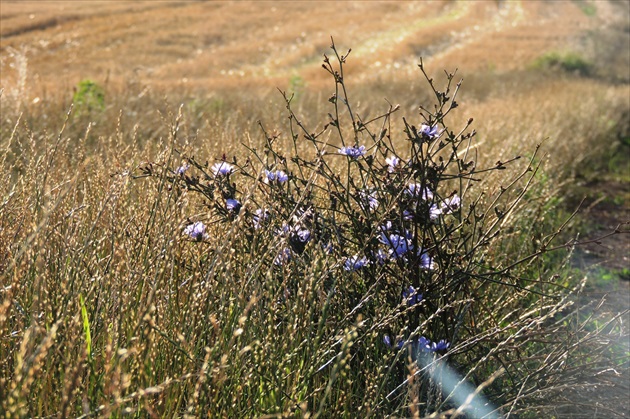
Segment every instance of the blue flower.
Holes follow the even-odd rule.
[[[389,256],[395,259],[403,256],[409,251],[413,250],[413,245],[410,240],[406,237],[398,234],[389,234],[381,233],[381,238],[380,236],[379,241],[389,247]]]
[[[373,190],[372,192],[366,191],[360,191],[359,194],[361,207],[365,210],[374,210],[378,208],[379,204],[376,194]]]
[[[288,242],[292,250],[298,254],[302,254],[304,252],[306,245],[311,239],[311,232],[307,229],[300,226],[294,226],[290,227],[288,224],[283,224],[282,228],[276,230],[276,234],[282,237],[288,237]]]
[[[393,349],[401,349],[406,346],[411,345],[413,352],[417,351],[419,352],[432,353],[446,350],[450,347],[450,343],[444,340],[440,340],[439,342],[432,342],[427,337],[422,336],[416,340],[398,340],[394,346],[392,343],[392,341],[389,335],[384,335],[383,340],[385,345]]]
[[[405,190],[405,194],[411,197],[416,198],[421,198],[424,200],[429,200],[433,198],[433,193],[429,189],[425,187],[423,188],[421,184],[417,183],[410,183]]]
[[[295,236],[299,241],[303,243],[307,243],[310,240],[311,236],[311,232],[307,229],[302,229],[298,228],[295,232],[294,238]]]
[[[439,351],[443,351],[449,348],[451,344],[444,340],[440,340],[439,342],[433,342],[431,345],[431,350],[434,352]]]
[[[212,166],[212,170],[215,176],[215,177],[222,176],[226,176],[234,172],[234,167],[230,164],[226,162],[221,162],[216,163]]]
[[[454,195],[450,198],[445,199],[439,207],[437,204],[432,204],[429,210],[430,214],[430,221],[436,222],[440,216],[445,214],[449,214],[458,209],[461,203],[460,198],[456,195]]]
[[[427,352],[431,351],[431,341],[423,336],[421,336],[418,340],[418,349],[421,351],[427,351]]]
[[[277,255],[274,259],[273,263],[277,266],[281,266],[285,264],[290,261],[292,257],[292,253],[290,249],[288,248],[283,248]]]
[[[182,165],[175,170],[175,174],[179,175],[183,175],[190,167],[187,163],[183,163]]]
[[[365,257],[359,257],[359,255],[356,255],[346,259],[344,263],[344,269],[347,271],[355,271],[360,269],[368,265],[369,263],[368,259]]]
[[[238,213],[241,207],[241,203],[237,200],[232,198],[228,198],[226,201],[226,206],[228,210],[229,211],[233,212]]]
[[[288,179],[288,175],[283,171],[280,170],[276,171],[276,181],[283,183],[287,181]]]
[[[260,208],[255,211],[255,213],[253,217],[252,217],[255,230],[256,229],[258,229],[263,225],[261,224],[269,218],[269,212],[265,209]]]
[[[388,172],[392,173],[398,169],[400,165],[401,160],[400,158],[396,156],[391,156],[393,157],[389,157],[385,160],[388,165]]]
[[[383,224],[379,226],[379,228],[382,232],[388,231],[393,229],[393,225],[392,221],[388,220]]]
[[[461,199],[455,194],[453,196],[444,200],[441,207],[443,213],[447,214],[458,209],[460,207],[461,203]]]
[[[387,347],[394,349],[400,349],[408,342],[398,339],[395,345],[392,344],[392,341],[389,335],[384,335],[383,337],[383,341]]]
[[[419,132],[424,135],[431,139],[437,138],[441,133],[438,129],[437,124],[432,127],[424,124],[422,124],[420,128]]]
[[[275,230],[275,234],[276,236],[285,237],[291,231],[291,227],[288,224],[284,223],[283,224],[281,228],[276,228]]]
[[[403,301],[405,301],[408,306],[412,306],[420,303],[423,299],[423,295],[416,290],[413,286],[409,286],[408,288],[404,290],[402,295],[403,297]]]
[[[456,195],[454,195],[450,198],[445,199],[441,205],[432,204],[429,211],[430,220],[434,222],[438,220],[440,216],[445,214],[449,214],[458,209],[461,203],[460,198]]]
[[[433,352],[444,351],[450,347],[450,343],[444,340],[440,340],[439,342],[433,342],[427,338],[421,336],[418,340],[418,350],[425,352]]]
[[[273,182],[283,183],[287,181],[288,180],[288,176],[284,171],[280,170],[273,171],[265,170],[265,175],[266,177],[265,181],[266,183]]]
[[[354,146],[355,147],[349,146],[343,146],[339,151],[340,154],[345,155],[354,159],[356,159],[364,155],[365,155],[365,150],[366,152],[365,146],[358,146],[360,147]]]
[[[425,251],[421,250],[419,253],[420,259],[420,264],[422,268],[427,270],[431,270],[435,269],[435,263],[433,260]]]
[[[384,251],[382,249],[378,249],[378,250],[372,253],[373,260],[379,264],[381,265],[385,264],[388,260],[389,259],[389,255]]]
[[[437,222],[439,218],[443,213],[443,209],[435,204],[432,204],[429,210],[429,217],[432,222]]]
[[[389,335],[384,335],[383,337],[383,341],[386,345],[387,346],[391,348],[392,346],[392,344],[391,339]]]
[[[199,221],[189,225],[184,229],[184,233],[193,239],[197,241],[201,241],[208,236],[205,234],[206,226],[201,222]]]

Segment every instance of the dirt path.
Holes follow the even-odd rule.
[[[618,369],[609,369],[587,380],[584,386],[575,386],[566,396],[567,406],[558,410],[558,417],[630,417],[630,311],[630,184],[627,180],[630,174],[630,151],[627,146],[622,148],[621,174],[617,176],[604,175],[583,185],[584,189],[592,191],[586,200],[583,215],[587,219],[586,232],[580,240],[585,242],[608,235],[615,231],[619,232],[596,242],[587,243],[576,250],[573,264],[588,276],[589,281],[578,303],[584,308],[585,314],[589,314],[600,321],[599,328],[608,319],[615,319],[605,328],[607,332],[600,335],[608,340],[610,357],[617,357]]]

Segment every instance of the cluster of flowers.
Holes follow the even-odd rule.
[[[302,227],[298,224],[291,226],[284,224],[281,229],[277,229],[276,236],[287,237],[290,247],[282,248],[274,260],[274,265],[282,265],[291,260],[293,252],[302,253],[306,244],[310,241],[311,235],[310,231]],[[206,231],[206,226],[200,221],[196,221],[185,228],[183,233],[195,241],[202,241],[208,238]],[[282,184],[288,181],[288,175],[283,170],[264,170],[264,180],[265,184]],[[224,161],[213,164],[211,170],[216,178],[227,177],[231,175],[235,172],[234,166]],[[258,208],[254,213],[252,220],[252,224],[255,230],[261,229],[266,221],[268,221],[271,214],[269,210],[262,208]],[[237,214],[240,210],[242,206],[241,202],[234,197],[229,197],[225,199],[225,207],[229,213]],[[178,175],[184,175],[191,165],[184,163],[173,172]]]
[[[377,226],[374,232],[377,240],[377,246],[371,250],[345,257],[339,265],[347,272],[359,271],[371,265],[383,265],[393,261],[404,263],[413,260],[423,270],[430,271],[436,269],[436,264],[429,253],[406,225],[413,225],[418,218],[418,213],[428,210],[428,221],[435,223],[439,221],[439,217],[457,210],[460,206],[460,199],[456,194],[446,199],[439,199],[428,187],[418,183],[408,183],[401,192],[400,196],[405,208],[400,217],[395,220],[388,220]],[[291,220],[283,222],[281,226],[271,230],[281,244],[273,260],[274,266],[284,266],[291,262],[296,256],[301,255],[313,237],[312,226],[304,221],[308,217],[307,210],[296,212]],[[385,335],[384,341],[387,346],[399,349],[411,344],[420,350],[432,352],[446,350],[450,344],[443,340],[432,342],[423,336],[415,340],[402,341],[392,344],[390,337]],[[378,189],[358,190],[359,204],[367,213],[377,211],[381,204],[377,195]],[[272,211],[266,208],[258,208],[253,213],[250,220],[253,230],[260,230],[267,226],[271,226]],[[289,176],[285,171],[265,169],[262,182],[272,187],[278,187],[288,182]],[[202,241],[207,240],[206,226],[199,220],[185,227],[183,233],[193,240]],[[406,167],[410,167],[412,162],[404,162],[400,157],[393,155],[385,159],[384,170],[391,174],[404,172]],[[210,167],[216,180],[228,179],[235,171],[235,167],[222,160]],[[356,161],[364,157],[367,152],[366,146],[361,145],[340,147],[338,153]],[[231,192],[222,194],[225,200],[223,209],[229,214],[238,214],[242,206],[240,201]],[[419,304],[422,300],[422,295],[410,286],[403,294],[403,299],[410,307]],[[432,140],[438,138],[442,133],[434,126],[423,125],[418,132]],[[190,167],[187,163],[174,170],[175,175],[183,176]],[[325,253],[333,253],[332,243],[321,243]],[[318,231],[314,234],[320,239],[324,236]]]

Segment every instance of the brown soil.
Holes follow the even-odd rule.
[[[621,181],[611,180],[599,180],[586,183],[585,188],[596,191],[598,195],[587,197],[583,205],[585,209],[583,214],[589,221],[587,234],[581,240],[588,241],[607,236],[604,239],[586,244],[578,250],[576,262],[580,267],[587,269],[594,266],[598,266],[612,270],[630,269],[630,185]],[[630,283],[630,277],[622,274],[625,283]],[[615,232],[619,233],[608,236],[608,235]]]

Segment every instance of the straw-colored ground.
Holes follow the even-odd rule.
[[[354,80],[419,80],[415,65],[421,55],[432,69],[457,68],[465,76],[478,72],[503,72],[521,69],[547,51],[579,49],[589,56],[595,48],[617,50],[602,39],[588,35],[627,22],[627,6],[620,2],[461,1],[391,2],[196,2],[22,1],[1,1],[0,50],[2,61],[2,84],[5,89],[13,87],[19,74],[11,67],[11,57],[17,50],[28,56],[28,90],[31,95],[52,94],[69,89],[85,77],[101,83],[123,83],[136,78],[150,86],[193,91],[255,86],[265,88],[284,86],[291,77],[301,77],[309,86],[325,77],[320,69],[321,59],[333,36],[341,50],[350,46],[353,50],[349,71]],[[627,64],[628,57],[622,54],[606,65]]]

